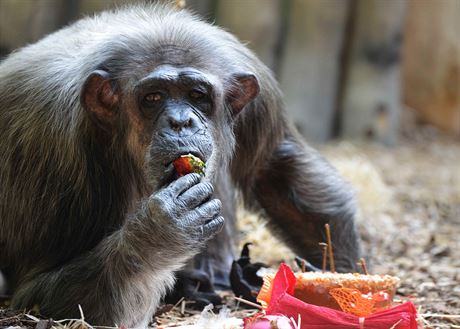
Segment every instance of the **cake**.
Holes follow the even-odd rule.
[[[362,295],[366,295],[372,298],[376,294],[382,294],[378,307],[382,309],[391,305],[400,278],[388,275],[367,275],[356,273],[307,272],[305,273],[296,273],[296,282],[294,294],[295,297],[305,302],[316,305],[329,307],[335,309],[342,310],[337,300],[338,292],[337,288],[345,288],[345,292],[350,293],[353,291],[359,291]]]
[[[390,307],[400,278],[388,275],[374,275],[354,273],[312,272],[306,272],[304,273],[295,273],[296,281],[293,296],[307,303],[343,311],[357,315],[366,315],[378,310]],[[271,287],[275,274],[269,274],[264,277],[264,284],[258,296],[258,301],[262,303],[262,306],[266,307],[271,295]]]

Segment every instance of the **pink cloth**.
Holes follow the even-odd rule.
[[[301,329],[318,329],[337,328],[344,329],[387,329],[391,328],[398,329],[417,329],[416,310],[412,302],[407,302],[382,311],[380,311],[365,317],[360,317],[325,307],[318,306],[306,303],[298,299],[293,296],[296,279],[291,269],[285,264],[281,264],[272,284],[272,295],[266,313],[275,315],[281,314],[293,319],[297,320],[299,313],[301,317]]]

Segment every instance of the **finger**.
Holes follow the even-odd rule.
[[[199,183],[201,179],[200,175],[195,173],[191,173],[179,178],[171,183],[166,189],[172,193],[172,195],[177,196],[179,195],[193,186]]]
[[[224,219],[222,216],[218,216],[202,226],[202,233],[204,238],[209,238],[220,232],[222,230],[224,223]]]
[[[199,223],[203,223],[203,224],[219,215],[221,211],[222,205],[221,201],[218,199],[213,199],[209,201],[196,208],[192,213],[192,218],[196,220],[195,221]]]
[[[214,189],[211,183],[207,182],[202,182],[193,186],[189,189],[184,192],[179,198],[188,208],[195,208],[204,202],[211,197]]]
[[[219,216],[221,209],[222,205],[220,199],[214,199],[207,202],[191,211],[187,212],[186,219],[183,223],[188,227],[195,229],[198,227],[200,227],[216,217]]]

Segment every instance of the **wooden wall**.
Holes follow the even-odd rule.
[[[424,121],[429,122],[460,137],[460,0],[411,0],[408,4],[408,13],[405,29],[406,41],[403,47],[404,60],[403,71],[404,102],[419,113]]]
[[[460,0],[186,0],[187,6],[208,20],[224,27],[246,42],[274,72],[280,83],[288,110],[298,129],[304,136],[313,141],[324,141],[334,137],[364,138],[390,144],[397,143],[402,99],[411,107],[416,109],[426,120],[460,135],[459,64]],[[124,0],[0,0],[0,51],[6,53],[38,38],[83,15],[134,1]]]

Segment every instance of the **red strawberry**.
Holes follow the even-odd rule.
[[[205,167],[205,163],[200,159],[191,154],[186,154],[188,155],[183,155],[175,160],[173,161],[173,165],[179,176],[183,176],[187,174],[192,172],[197,173],[203,176],[205,175],[204,171]]]

